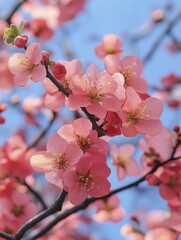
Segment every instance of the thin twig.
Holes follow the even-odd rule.
[[[14,14],[17,10],[23,3],[27,2],[27,0],[22,0],[18,2],[18,3],[13,9],[9,15],[5,20],[8,24],[11,24],[11,19]]]
[[[55,112],[53,112],[53,117],[48,124],[48,125],[45,129],[41,131],[37,137],[27,148],[27,150],[29,150],[37,145],[40,140],[44,137],[50,128],[57,116],[57,113]]]
[[[169,34],[169,33],[177,22],[181,19],[181,9],[175,16],[173,19],[167,21],[167,23],[166,27],[163,31],[155,41],[145,56],[142,58],[142,62],[145,64],[152,56],[158,47],[159,46],[166,35]]]
[[[17,181],[23,185],[27,187],[27,189],[31,192],[34,197],[35,195],[35,198],[39,201],[42,206],[42,210],[48,209],[47,208],[47,206],[40,194],[36,191],[34,191],[36,190],[32,188],[25,180],[18,178],[17,177]]]

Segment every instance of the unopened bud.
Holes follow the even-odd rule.
[[[28,38],[25,34],[24,36],[17,36],[14,40],[14,45],[19,48],[24,48],[28,41]]]
[[[42,55],[41,64],[46,65],[44,66],[48,66],[50,63],[50,58],[49,60],[50,54],[48,52],[44,51],[42,51]]]
[[[57,80],[63,80],[65,78],[66,72],[67,72],[65,68],[62,64],[58,62],[54,62],[50,67],[52,71],[53,74]]]
[[[175,125],[173,130],[177,133],[181,132],[180,131],[180,126],[176,125],[176,127]]]

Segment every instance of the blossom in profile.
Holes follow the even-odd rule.
[[[97,45],[95,48],[95,53],[98,58],[103,59],[109,54],[113,55],[120,56],[123,54],[123,50],[121,50],[122,44],[122,42],[118,36],[114,34],[105,34],[102,39],[102,43]]]
[[[143,101],[133,88],[130,87],[126,89],[126,99],[121,111],[120,116],[122,120],[122,130],[124,135],[127,136],[134,136],[138,134],[138,133],[151,135],[152,136],[159,134],[163,128],[163,126],[159,118],[163,110],[163,105],[162,103],[159,99],[152,97],[147,98]]]
[[[15,53],[9,60],[9,68],[11,72],[15,75],[14,77],[14,81],[16,85],[22,86],[26,85],[26,84],[30,79],[35,82],[41,81],[45,79],[46,75],[46,70],[44,66],[40,63],[42,57],[42,53],[40,48],[40,44],[36,43],[32,43],[27,49],[24,53]]]
[[[159,227],[161,228],[156,228],[148,231],[145,236],[144,239],[145,240],[157,240],[155,239],[160,240],[164,239],[173,240],[177,240],[177,234],[173,231],[167,228]]]
[[[109,55],[104,59],[105,67],[106,69],[109,74],[113,75],[116,73],[120,73],[123,75],[124,79],[124,84],[125,88],[130,87],[132,87],[136,92],[141,93],[145,93],[148,87],[148,85],[146,81],[143,78],[141,74],[142,74],[142,68],[143,70],[142,62],[135,56],[127,56],[124,58],[120,60],[119,57],[118,57],[114,55]]]
[[[92,161],[92,158],[85,156],[83,156],[76,165],[76,168],[66,172],[64,176],[63,181],[68,190],[68,199],[73,205],[79,204],[85,200],[87,196],[89,196],[97,198],[107,195],[110,191],[110,186],[111,186],[107,178],[110,174],[110,170],[106,164],[107,163]]]
[[[126,176],[127,175],[132,176],[136,176],[140,174],[140,170],[138,165],[136,161],[133,159],[132,155],[133,155],[135,151],[135,147],[131,144],[126,144],[119,147],[115,146],[117,145],[112,145],[110,149],[110,154],[112,158],[112,162],[114,166],[115,166],[117,171],[117,175],[119,180],[123,180]]]

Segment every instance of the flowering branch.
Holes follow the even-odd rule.
[[[86,108],[85,107],[81,107],[81,109],[85,114],[91,122],[93,126],[93,130],[94,128],[97,132],[99,137],[104,136],[105,134],[104,130],[96,123],[96,117],[88,112]],[[47,75],[46,75],[58,89],[61,92],[67,97],[69,96],[69,94],[60,82],[58,82],[54,76],[50,73],[47,67],[46,68]]]
[[[48,224],[40,231],[32,237],[27,240],[35,240],[46,233],[51,229],[58,223],[71,215],[81,210],[83,210],[89,206],[89,205],[98,200],[102,199],[106,199],[110,197],[115,194],[139,185],[141,183],[145,181],[148,175],[153,174],[159,167],[163,166],[172,161],[173,161],[177,160],[181,158],[181,156],[177,157],[174,157],[175,154],[177,149],[181,143],[181,139],[180,141],[179,137],[174,148],[171,154],[170,158],[163,162],[158,162],[160,161],[155,160],[155,164],[153,168],[147,173],[143,176],[137,180],[133,182],[122,187],[116,189],[112,191],[107,195],[103,197],[99,198],[89,198],[84,201],[84,202],[65,211],[58,216]]]

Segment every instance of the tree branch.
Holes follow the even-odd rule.
[[[170,33],[170,32],[174,26],[181,18],[181,9],[175,16],[174,18],[167,21],[167,23],[166,27],[163,31],[155,41],[145,56],[143,57],[142,62],[145,64],[152,56],[158,47],[161,43],[165,36]]]
[[[28,230],[35,226],[38,223],[44,219],[55,213],[59,211],[61,211],[63,203],[64,203],[65,198],[67,194],[67,192],[63,190],[59,195],[56,200],[51,206],[34,217],[26,222],[16,233],[14,237],[14,240],[20,240]]]
[[[58,223],[71,215],[81,210],[83,210],[89,206],[89,205],[98,200],[102,199],[106,199],[110,197],[115,194],[139,185],[141,183],[145,181],[148,175],[153,174],[159,167],[163,166],[172,161],[174,161],[180,159],[181,159],[181,156],[177,157],[174,158],[174,156],[178,147],[181,143],[181,139],[180,141],[179,138],[171,154],[170,158],[163,162],[161,162],[155,161],[155,166],[147,173],[143,176],[137,180],[131,183],[119,188],[112,191],[107,195],[103,197],[99,198],[89,198],[87,199],[82,203],[67,210],[62,213],[49,223],[36,234],[32,237],[31,237],[27,240],[35,240],[39,237],[45,234],[50,230]]]

